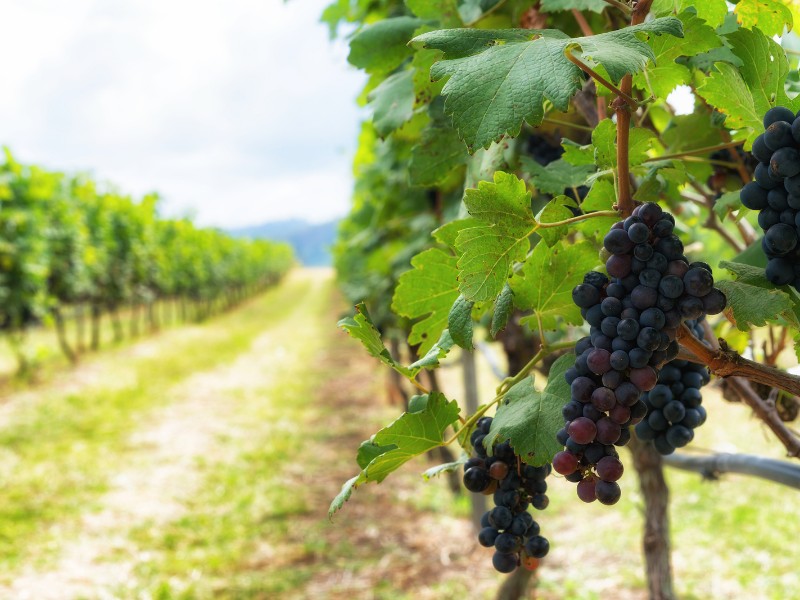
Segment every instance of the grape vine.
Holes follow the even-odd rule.
[[[477,456],[455,460],[425,474],[429,477],[465,466],[463,484],[477,496],[491,491],[497,514],[483,523],[479,543],[496,548],[494,567],[506,573],[540,560],[544,543],[515,520],[514,511],[537,497],[523,486],[552,467],[551,486],[563,478],[575,484],[580,500],[612,505],[622,498],[619,482],[627,465],[620,449],[628,445],[643,486],[648,524],[648,584],[654,597],[672,597],[661,457],[687,446],[707,417],[700,390],[715,374],[768,425],[792,456],[800,456],[800,439],[752,388],[753,384],[800,394],[800,379],[787,372],[800,345],[800,301],[788,284],[800,289],[800,119],[800,103],[790,71],[798,62],[775,41],[792,23],[792,14],[772,0],[759,12],[743,1],[732,7],[721,0],[693,3],[550,0],[544,2],[435,3],[383,0],[373,3],[335,3],[323,15],[334,31],[342,21],[357,24],[348,60],[371,75],[366,98],[373,117],[364,124],[355,165],[354,209],[344,224],[336,254],[340,284],[359,312],[340,324],[419,395],[407,398],[409,410],[359,448],[358,471],[331,504],[332,516],[362,484],[382,481],[401,464],[432,449],[455,445]],[[442,391],[434,371],[460,347],[468,361],[478,340],[502,336],[510,370],[491,402],[466,408]],[[678,111],[666,99],[680,85],[692,94],[693,104]],[[558,531],[547,537],[558,547]]]

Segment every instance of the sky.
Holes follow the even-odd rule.
[[[122,191],[137,196],[157,190],[163,198],[161,212],[168,216],[192,215],[201,226],[237,227],[293,217],[319,222],[347,213],[352,182],[350,167],[362,114],[354,101],[366,77],[346,63],[347,44],[330,42],[327,26],[319,22],[319,15],[330,0],[91,0],[0,0],[0,55],[4,56],[0,104],[0,144],[7,145],[21,162],[39,164],[53,170],[91,172],[97,180],[111,182]]]

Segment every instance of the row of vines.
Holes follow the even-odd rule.
[[[66,174],[19,163],[7,150],[4,164],[0,165],[0,327],[18,354],[21,370],[29,367],[22,340],[33,326],[54,322],[61,349],[73,362],[84,345],[96,349],[100,342],[100,318],[109,314],[118,340],[123,334],[120,311],[144,312],[151,328],[158,328],[157,301],[172,301],[186,316],[187,302],[198,319],[221,307],[229,305],[280,279],[294,261],[290,247],[265,241],[236,240],[217,230],[196,227],[190,219],[166,219],[158,216],[158,197],[150,194],[139,200],[123,194],[110,186],[99,185],[88,176]],[[66,332],[66,317],[74,317],[91,323],[90,343],[71,342]]]
[[[332,516],[362,484],[382,481],[411,458],[436,450],[452,458],[424,475],[462,473],[467,489],[495,500],[495,508],[478,517],[480,543],[494,550],[493,565],[502,572],[536,568],[558,536],[545,540],[527,510],[547,508],[545,478],[554,471],[575,484],[580,500],[614,504],[619,500],[624,446],[630,449],[645,503],[645,550],[651,598],[675,598],[670,561],[667,490],[661,456],[677,455],[707,418],[700,389],[715,375],[728,400],[746,403],[791,457],[800,457],[800,435],[786,423],[797,418],[800,378],[786,371],[800,356],[800,91],[793,27],[797,5],[772,0],[393,0],[337,0],[322,14],[335,36],[341,27],[351,28],[349,62],[369,74],[360,100],[373,114],[362,126],[354,168],[356,180],[352,210],[342,225],[335,255],[340,285],[358,312],[339,324],[413,389],[406,412],[357,448],[358,471],[331,504]],[[493,398],[447,398],[437,384],[436,369],[457,345],[464,351],[465,367],[484,338],[502,341],[509,367]],[[544,387],[534,380],[535,371],[549,377]],[[683,91],[683,106],[669,96],[676,90]]]

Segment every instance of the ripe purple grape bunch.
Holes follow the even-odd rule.
[[[562,409],[565,426],[556,436],[565,449],[553,458],[553,469],[577,485],[578,496],[588,503],[596,499],[605,504],[615,504],[622,494],[617,482],[624,472],[615,447],[625,445],[631,437],[630,427],[639,423],[647,416],[647,406],[640,396],[656,386],[661,366],[678,355],[677,331],[683,322],[722,312],[726,304],[725,295],[715,287],[710,266],[702,262],[689,263],[683,252],[683,245],[674,232],[675,219],[655,203],[646,203],[636,208],[630,217],[614,225],[604,239],[604,246],[609,255],[605,265],[609,276],[591,271],[572,292],[573,300],[590,326],[590,335],[579,340],[575,348],[576,362],[564,375],[571,388],[571,400]]]
[[[548,505],[546,477],[551,473],[550,465],[535,467],[523,463],[508,442],[496,444],[493,448],[492,456],[488,455],[483,442],[491,427],[492,417],[483,417],[478,421],[477,426],[470,439],[477,456],[471,458],[465,463],[463,480],[466,488],[474,493],[493,494],[495,507],[483,515],[478,540],[482,546],[496,548],[492,561],[496,570],[505,573],[512,572],[521,564],[534,569],[537,561],[549,552],[549,541],[540,535],[540,527],[528,511],[529,506],[543,511]]]
[[[635,426],[636,435],[643,441],[652,441],[657,451],[663,455],[668,455],[691,442],[694,437],[694,430],[706,421],[706,411],[702,404],[702,395],[699,389],[710,381],[710,374],[708,368],[702,365],[684,360],[672,360],[660,370],[657,385],[641,397],[648,409],[647,418]],[[708,345],[704,340],[705,332],[701,319],[685,323],[696,337]]]
[[[745,207],[758,211],[758,223],[765,233],[762,239],[762,248],[768,259],[766,278],[775,285],[792,285],[800,292],[800,116],[783,107],[775,107],[766,112],[763,122],[766,131],[755,139],[751,153],[759,162],[754,171],[755,180],[745,185],[740,192],[740,200]]]

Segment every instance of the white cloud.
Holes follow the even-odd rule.
[[[156,189],[164,196],[163,211],[177,215],[192,209],[200,223],[227,226],[250,224],[297,215],[321,220],[348,210],[351,156],[355,146],[359,113],[353,102],[364,77],[346,65],[346,46],[331,43],[318,17],[328,0],[229,0],[225,2],[174,0],[74,0],[68,4],[54,0],[0,0],[0,52],[5,58],[3,92],[0,96],[0,142],[10,145],[21,160],[67,170],[92,170],[98,179],[109,180],[135,195]]]

